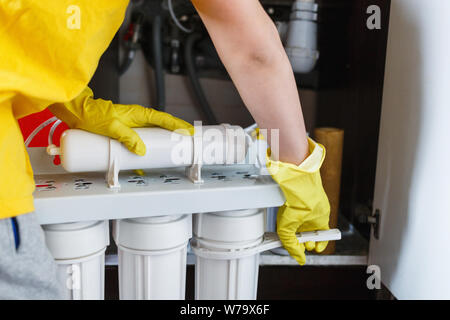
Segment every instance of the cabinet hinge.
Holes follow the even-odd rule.
[[[370,208],[366,206],[358,206],[356,212],[356,214],[358,222],[362,223],[369,224],[372,226],[375,239],[379,240],[380,213],[380,209],[376,209],[373,213]]]

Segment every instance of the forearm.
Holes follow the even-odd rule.
[[[271,140],[270,129],[279,129],[279,160],[299,165],[308,156],[308,146],[304,122],[298,93],[292,69],[274,25],[257,0],[230,0],[225,2],[220,0],[192,0],[208,30],[222,61],[227,69],[245,104],[261,129],[268,129],[269,143],[274,144]]]
[[[267,129],[267,136],[269,144],[274,148],[274,143],[279,143],[279,161],[292,163],[298,165],[308,156],[308,147],[304,122],[297,88],[290,64],[287,57],[281,56],[279,58],[275,58],[266,65],[250,62],[244,63],[241,68],[230,68],[229,72],[244,102],[260,128]],[[279,130],[279,141],[273,140],[276,136],[272,136],[271,129]]]

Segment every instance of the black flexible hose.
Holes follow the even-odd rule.
[[[128,27],[128,29],[124,37],[124,43],[125,49],[124,60],[120,63],[119,68],[119,76],[123,75],[128,69],[132,63],[135,57],[136,52],[139,48],[139,43],[142,27],[144,16],[141,11],[133,11],[132,14],[131,21]]]
[[[154,71],[156,91],[156,108],[161,111],[164,111],[166,102],[165,95],[164,68],[163,70],[162,42],[161,36],[162,30],[162,18],[160,14],[159,14],[154,17],[152,25],[152,45],[154,65]]]
[[[192,33],[187,37],[184,48],[184,55],[187,75],[190,82],[192,86],[195,96],[196,96],[202,110],[206,117],[209,124],[218,124],[217,120],[214,115],[207,100],[201,85],[198,78],[195,66],[193,54],[193,48],[196,42],[204,36],[198,33]]]

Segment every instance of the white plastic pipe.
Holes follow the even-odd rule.
[[[59,154],[61,158],[61,163],[64,169],[69,172],[83,172],[108,171],[112,149],[116,152],[120,162],[120,170],[163,168],[182,167],[191,166],[194,162],[194,156],[198,151],[202,156],[202,165],[217,164],[232,164],[242,162],[245,158],[248,146],[249,137],[241,127],[225,125],[199,127],[201,131],[201,150],[194,150],[194,137],[180,134],[159,128],[140,128],[134,129],[144,142],[147,148],[147,153],[143,156],[139,156],[129,151],[126,147],[107,137],[80,130],[67,130],[61,137],[60,148],[50,147],[47,152],[52,155]]]
[[[298,73],[307,73],[313,70],[319,57],[319,53],[317,49],[317,14],[318,6],[313,0],[296,0],[293,5],[289,23],[286,31],[285,42],[285,49],[294,71]]]

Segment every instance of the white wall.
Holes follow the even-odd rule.
[[[450,90],[450,1],[436,0],[392,0],[383,99],[374,206],[381,209],[381,229],[380,240],[371,239],[369,264],[378,264],[381,269],[381,279],[397,298],[406,299],[426,298],[431,299],[450,299]]]

